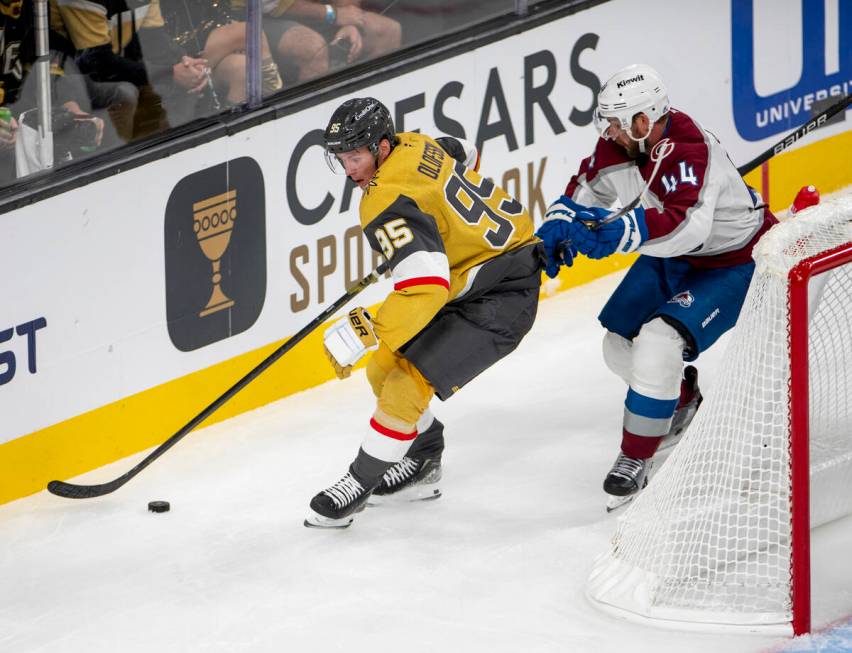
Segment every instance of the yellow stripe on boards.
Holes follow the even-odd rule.
[[[769,205],[773,212],[787,211],[801,186],[815,185],[821,194],[827,194],[852,184],[852,130],[775,156],[768,160],[769,176]],[[761,169],[759,168],[745,176],[746,183],[759,190],[766,198],[767,194],[761,180]],[[810,137],[806,135],[802,142]]]
[[[571,267],[562,267],[556,279],[551,280],[542,272],[542,286],[540,297],[546,298],[555,294],[590,282],[596,279],[629,267],[639,256],[635,254],[617,255],[597,260],[589,259],[581,255],[577,257]]]
[[[0,504],[41,491],[53,479],[65,480],[163,442],[269,355],[285,341],[280,341],[130,396],[62,422],[0,445]],[[210,425],[327,381],[335,375],[322,351],[321,326],[253,381],[211,416],[202,426]]]

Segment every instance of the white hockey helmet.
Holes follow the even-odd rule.
[[[600,135],[606,139],[611,119],[616,119],[620,127],[634,140],[642,140],[633,137],[630,130],[634,116],[639,113],[645,113],[652,123],[668,113],[670,108],[667,90],[658,73],[650,66],[643,64],[633,64],[619,71],[606,82],[599,92],[595,114],[595,119]]]

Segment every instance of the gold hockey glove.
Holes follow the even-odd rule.
[[[377,349],[379,342],[374,330],[369,314],[361,306],[349,311],[346,318],[338,322],[327,329],[324,335],[324,350],[332,365],[338,378],[344,379],[350,376],[353,365],[369,351]]]

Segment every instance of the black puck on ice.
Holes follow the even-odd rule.
[[[152,512],[158,513],[162,513],[170,511],[170,505],[168,501],[152,501],[148,503],[148,510]]]

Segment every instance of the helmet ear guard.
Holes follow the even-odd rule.
[[[604,139],[609,139],[608,132],[611,119],[616,119],[619,127],[629,135],[632,140],[643,142],[648,135],[636,139],[630,132],[634,116],[640,113],[645,113],[652,124],[668,113],[670,106],[666,88],[659,75],[652,67],[642,64],[634,64],[619,71],[605,83],[598,95],[597,106],[594,117],[599,132]]]

